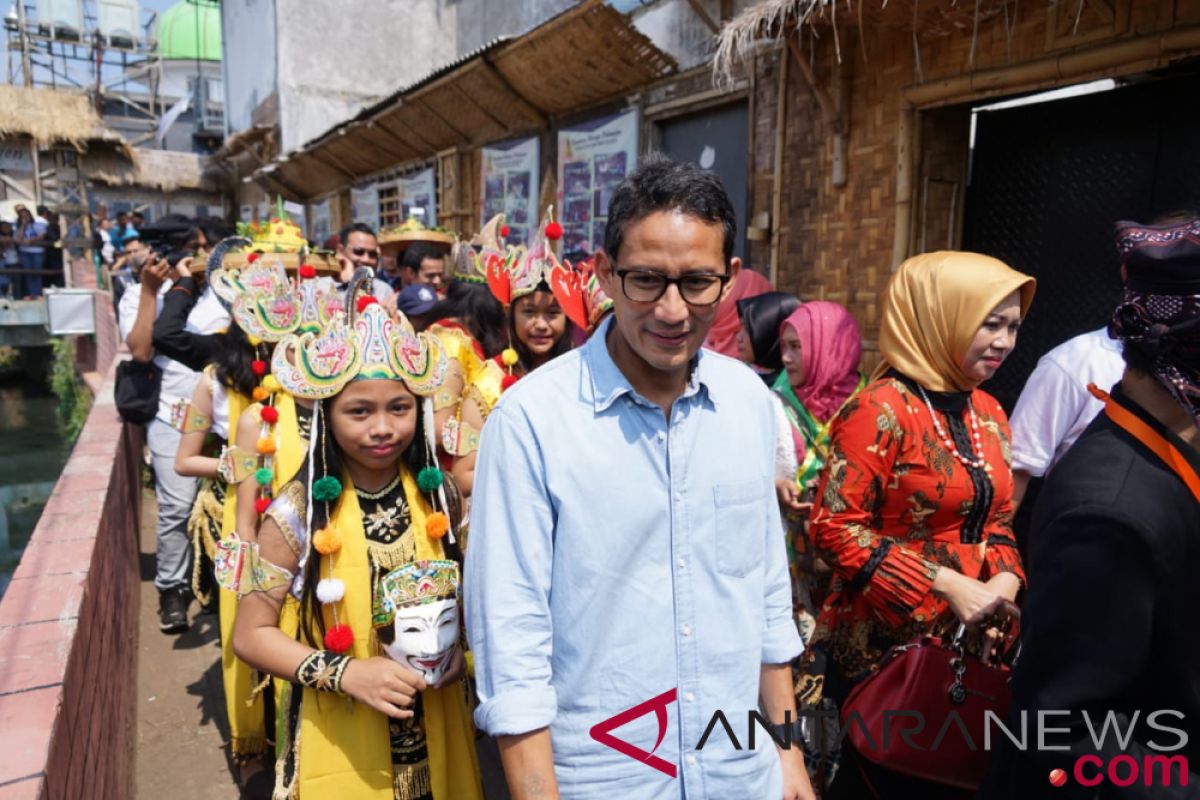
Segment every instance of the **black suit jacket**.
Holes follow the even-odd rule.
[[[1180,478],[1151,451],[1101,413],[1050,474],[1034,511],[1027,575],[1029,588],[1022,609],[1022,649],[1013,680],[1013,710],[1007,727],[1016,733],[1022,711],[1029,722],[1029,748],[1021,752],[1002,733],[993,736],[994,754],[990,772],[978,797],[988,800],[1060,800],[1064,798],[1200,798],[1200,505]],[[1121,393],[1118,386],[1112,397],[1172,442],[1200,472],[1200,455]],[[1107,776],[1108,761],[1119,754],[1131,755],[1139,769],[1137,782],[1127,787],[1116,786]],[[1188,761],[1187,787],[1181,786],[1181,766],[1175,765],[1169,786],[1164,784],[1161,766],[1156,765],[1146,786],[1147,756],[1184,756]],[[1131,737],[1118,743],[1111,727],[1103,747],[1095,747],[1087,722],[1100,733],[1109,714],[1123,732],[1132,727]],[[1046,736],[1046,745],[1066,747],[1064,751],[1037,750],[1038,710],[1052,712],[1045,726],[1070,730]],[[1082,777],[1089,782],[1102,773],[1105,779],[1094,787],[1076,781],[1075,761],[1086,755],[1096,755],[1104,764],[1084,763]],[[1067,783],[1053,787],[1048,778],[1054,768],[1065,770]],[[1129,774],[1129,763],[1117,763],[1118,779]],[[1188,744],[1175,750],[1184,735]]]

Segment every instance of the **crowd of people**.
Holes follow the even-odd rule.
[[[0,219],[0,296],[16,299],[34,299],[42,295],[43,287],[47,285],[63,285],[63,234],[59,214],[47,206],[39,205],[33,210],[21,203],[14,207],[15,219]]]
[[[156,576],[163,632],[186,630],[193,600],[220,614],[222,668],[232,751],[245,797],[482,798],[478,748],[494,740],[512,798],[895,798],[1076,796],[1045,777],[1085,754],[1121,752],[1090,743],[1082,712],[1115,713],[1132,731],[1123,748],[1148,753],[1143,709],[1179,709],[1183,755],[1196,748],[1200,663],[1187,622],[1200,594],[1191,572],[1200,562],[1200,219],[1187,215],[1117,226],[1125,292],[1108,328],[1049,353],[1031,378],[1011,429],[1003,407],[981,387],[1011,354],[1035,294],[1034,279],[985,254],[940,251],[911,257],[895,270],[882,301],[877,363],[866,365],[859,325],[844,305],[781,293],[733,255],[737,220],[719,179],[699,168],[651,155],[613,193],[603,249],[558,257],[561,228],[548,213],[529,244],[508,244],[503,216],[453,245],[415,225],[399,240],[352,223],[322,250],[284,247],[271,237],[215,241],[197,228],[175,261],[123,235],[129,283],[119,301],[119,324],[134,361],[161,371],[156,413],[146,427],[158,501]],[[919,771],[899,753],[872,752],[837,723],[887,709],[869,708],[898,657],[928,643],[956,642],[959,686],[965,663],[1011,677],[1011,715],[1055,709],[1060,748],[998,747],[986,776],[952,759]],[[1012,522],[1029,478],[1045,476],[1029,535],[1019,543]]]

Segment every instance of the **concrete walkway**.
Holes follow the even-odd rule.
[[[136,770],[136,795],[142,799],[172,797],[200,800],[237,800],[239,793],[227,754],[227,728],[219,663],[220,657],[219,634],[216,615],[198,615],[194,602],[191,609],[192,627],[183,635],[167,636],[159,631],[157,591],[153,585],[156,508],[152,489],[144,489],[141,513],[141,581],[138,648]]]

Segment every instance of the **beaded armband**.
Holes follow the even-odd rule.
[[[314,690],[341,693],[341,683],[343,675],[350,661],[350,657],[325,650],[316,650],[304,659],[298,667],[295,674],[296,683]]]
[[[252,475],[258,467],[259,454],[244,450],[236,446],[227,446],[222,449],[218,464],[218,474],[228,485],[237,485]]]
[[[196,409],[187,399],[180,399],[171,407],[171,426],[185,434],[193,432],[206,432],[212,428],[212,418]]]

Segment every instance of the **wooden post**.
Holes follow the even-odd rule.
[[[910,105],[903,103],[900,112],[897,136],[896,196],[894,239],[892,266],[893,270],[908,257],[911,244],[911,235],[913,182],[912,178],[913,162],[912,138],[916,117],[916,110]]]
[[[785,143],[788,69],[790,61],[787,50],[780,48],[779,53],[779,69],[777,93],[777,115],[773,171],[773,195],[771,225],[771,251],[769,275],[772,284],[777,284],[780,264],[781,239],[783,230],[782,219],[782,169]]]

